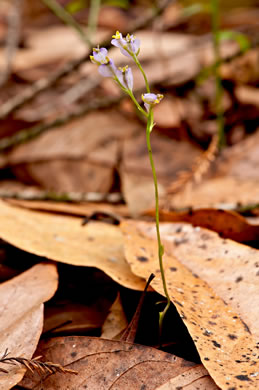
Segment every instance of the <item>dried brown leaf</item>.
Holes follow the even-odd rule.
[[[57,191],[94,192],[100,192],[105,193],[109,192],[112,187],[114,180],[114,170],[119,158],[119,144],[121,140],[130,136],[131,134],[142,130],[137,122],[133,120],[129,120],[117,111],[113,109],[92,112],[83,117],[74,120],[48,132],[46,132],[34,139],[24,144],[18,146],[5,156],[6,163],[10,164],[17,177],[28,182],[39,184],[43,188]]]
[[[1,220],[0,218],[0,237],[9,243],[28,252],[54,260],[69,264],[82,266],[95,267],[102,270],[117,282],[129,288],[143,290],[145,286],[145,282],[140,278],[136,277],[131,271],[129,266],[125,259],[123,251],[123,241],[122,234],[119,228],[109,224],[98,222],[90,222],[83,227],[80,218],[43,213],[35,211],[27,210],[9,205],[1,200],[0,205]]]
[[[226,176],[206,180],[191,188],[185,191],[181,191],[174,195],[169,197],[166,202],[166,207],[169,208],[181,208],[180,209],[189,207],[198,208],[208,208],[212,207],[221,208],[234,208],[241,205],[245,205],[259,203],[259,194],[258,179],[250,178],[242,178]]]
[[[160,210],[160,218],[161,222],[186,222],[191,224],[194,226],[200,226],[214,231],[220,234],[221,237],[228,238],[241,242],[256,241],[259,237],[259,225],[255,223],[251,224],[242,216],[235,212],[224,210],[210,208],[212,209],[200,209],[183,212],[164,211]],[[144,214],[146,215],[155,216],[155,210],[150,210]]]
[[[238,314],[235,306],[241,305],[241,298],[245,304],[248,299],[253,300],[253,310],[257,311],[254,305],[259,294],[255,295],[250,291],[251,285],[249,280],[245,283],[246,293],[240,294],[240,290],[235,294],[233,290],[229,296],[230,303],[235,295],[236,303],[231,306],[215,293],[218,280],[224,277],[224,273],[219,274],[212,285],[213,290],[207,282],[208,278],[201,279],[202,272],[210,276],[210,282],[213,278],[209,266],[210,262],[204,261],[203,265],[198,268],[200,256],[195,254],[195,247],[207,254],[207,258],[215,256],[214,263],[222,263],[222,251],[225,244],[220,248],[221,258],[211,250],[201,248],[194,235],[188,248],[189,256],[185,257],[187,250],[176,258],[170,244],[177,236],[177,229],[180,230],[181,226],[176,224],[169,224],[161,228],[166,246],[166,252],[164,256],[164,265],[169,294],[192,337],[198,350],[203,363],[216,383],[222,390],[239,389],[245,385],[245,389],[257,389],[259,364],[257,357],[258,351],[258,340],[255,327],[250,330],[247,324],[248,316]],[[155,224],[124,222],[122,226],[125,234],[125,247],[126,257],[134,273],[139,276],[147,278],[152,271],[157,276],[152,283],[152,287],[161,294],[164,294],[158,265],[157,252],[157,244],[155,238]],[[225,272],[227,266],[233,272],[225,278],[225,286],[232,288],[238,285],[237,275],[244,275],[244,270],[233,263],[242,250],[242,245],[234,243],[235,247],[231,263],[221,265]],[[184,247],[184,238],[188,243],[191,227],[186,224],[185,237],[181,237],[174,247]],[[252,263],[259,258],[258,251],[250,250],[254,253],[250,257]],[[195,265],[191,266],[189,262],[193,256],[196,260]],[[250,248],[243,247],[248,259]],[[209,237],[216,234],[205,230]],[[244,258],[241,254],[240,263],[245,264]],[[259,314],[250,313],[251,319]],[[205,240],[206,243],[212,242],[211,238]],[[250,266],[250,275],[255,273]],[[255,291],[258,290],[258,284],[254,286]],[[229,247],[233,244],[230,240]],[[251,307],[246,309],[251,312]],[[185,262],[185,266],[180,261]],[[214,274],[218,273],[218,269]]]
[[[0,342],[2,355],[7,348],[12,356],[22,356],[30,359],[37,346],[42,331],[43,321],[43,302],[51,298],[56,291],[58,276],[55,264],[46,264],[42,263],[35,266],[18,276],[0,285],[0,315],[1,319],[0,324]],[[8,373],[0,373],[0,390],[8,390],[21,380],[26,370],[19,366],[9,366],[1,364],[1,368],[8,370]]]
[[[258,149],[259,135],[259,130],[256,133],[234,146],[223,151],[222,157],[217,160],[214,171],[207,179],[191,188],[183,189],[173,196],[168,196],[166,206],[169,208],[178,208],[193,207],[197,208],[214,207],[229,207],[233,208],[239,205],[243,205],[259,203],[259,191],[258,187],[259,177],[258,173],[259,159]]]
[[[174,377],[176,383],[182,381],[182,376],[188,373],[188,379],[189,383],[200,378],[203,382],[209,378],[210,383],[210,387],[200,386],[201,390],[209,389],[213,390],[217,388],[211,379],[208,376],[207,372],[202,366],[193,364],[175,356],[149,347],[119,341],[115,341],[86,337],[81,337],[72,337],[51,339],[41,343],[37,353],[43,354],[44,359],[58,362],[62,361],[62,365],[74,369],[80,373],[76,376],[64,376],[56,374],[43,378],[41,382],[38,377],[29,375],[24,380],[22,384],[28,389],[32,389],[36,390],[42,388],[42,384],[46,389],[52,388],[57,390],[66,388],[68,390],[72,389],[111,390],[140,389],[151,390],[155,389],[169,380]]]

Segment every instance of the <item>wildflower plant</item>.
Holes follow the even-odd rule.
[[[131,68],[127,65],[124,68],[116,67],[113,60],[109,58],[107,49],[98,47],[93,49],[93,52],[90,58],[93,63],[98,65],[98,72],[104,77],[111,77],[120,87],[125,93],[129,95],[139,111],[147,118],[146,135],[146,141],[153,177],[155,193],[156,225],[158,248],[158,254],[161,277],[164,291],[167,300],[167,304],[163,311],[159,313],[159,323],[160,335],[164,317],[170,305],[170,300],[167,288],[163,264],[163,257],[164,249],[161,241],[159,225],[159,199],[157,177],[153,157],[150,139],[150,137],[152,130],[155,125],[154,120],[153,107],[163,99],[163,95],[159,94],[151,93],[149,84],[145,73],[138,59],[138,57],[140,50],[140,40],[133,35],[127,34],[124,38],[118,30],[112,38],[111,44],[119,49],[124,56],[132,58],[142,74],[145,82],[146,92],[142,96],[142,100],[144,103],[144,108],[139,104],[133,93],[133,76]]]

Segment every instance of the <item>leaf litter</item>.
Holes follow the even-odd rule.
[[[258,226],[252,226],[239,214],[204,207],[231,209],[258,203],[257,132],[243,141],[246,134],[255,131],[257,124],[255,108],[257,104],[256,88],[252,87],[253,99],[244,83],[257,83],[258,75],[256,50],[250,50],[243,56],[222,66],[223,80],[234,88],[225,88],[223,107],[226,118],[226,136],[229,144],[239,142],[222,153],[201,183],[173,195],[166,195],[179,170],[191,171],[193,161],[202,152],[196,145],[206,146],[216,130],[213,81],[209,79],[200,86],[196,82],[202,68],[214,64],[212,45],[208,37],[195,35],[208,30],[208,14],[202,15],[202,27],[197,25],[196,15],[186,17],[178,3],[172,5],[158,21],[159,32],[151,28],[136,32],[143,44],[140,56],[152,85],[162,83],[169,95],[154,115],[157,126],[153,139],[161,195],[165,195],[165,204],[160,216],[169,221],[189,222],[197,227],[181,224],[163,224],[162,228],[168,266],[167,273],[171,298],[194,340],[205,368],[167,353],[119,341],[73,337],[51,338],[41,342],[36,352],[49,359],[78,368],[81,374],[78,378],[65,377],[61,374],[39,378],[27,376],[21,385],[27,388],[80,388],[84,385],[94,389],[119,389],[132,388],[168,390],[174,389],[205,390],[218,388],[215,382],[223,389],[255,388],[258,377],[255,343],[258,332],[258,270],[257,250],[220,238],[217,234],[199,227],[207,227],[225,237],[242,242],[255,241],[258,237]],[[105,304],[98,307],[97,303],[85,305],[84,299],[99,289],[96,274],[88,269],[89,277],[82,271],[83,267],[99,268],[113,279],[113,287],[122,297],[121,304],[110,307],[113,324],[109,330],[109,338],[118,337],[133,313],[125,313],[132,300],[133,290],[142,290],[151,270],[156,274],[152,288],[162,294],[158,268],[153,224],[122,222],[127,237],[125,245],[119,226],[108,225],[114,216],[120,221],[131,214],[135,216],[153,205],[153,187],[147,167],[142,123],[135,116],[132,108],[123,103],[114,109],[93,111],[73,121],[64,120],[64,114],[77,112],[95,96],[111,94],[118,99],[118,91],[105,80],[96,79],[96,91],[87,85],[93,69],[84,61],[78,72],[71,72],[55,84],[55,88],[48,88],[4,122],[3,135],[13,134],[18,129],[58,119],[64,124],[0,156],[3,177],[11,173],[25,183],[41,185],[41,196],[47,191],[67,192],[67,197],[96,194],[109,203],[109,191],[121,191],[127,205],[114,206],[108,203],[25,202],[23,190],[17,188],[12,195],[22,198],[11,204],[0,202],[0,238],[26,252],[16,250],[17,261],[23,262],[30,253],[34,262],[42,261],[42,256],[57,261],[61,280],[65,273],[61,263],[71,264],[67,272],[71,276],[69,294],[74,283],[82,298],[75,302],[60,294],[62,283],[54,299],[45,309],[43,336],[100,331],[112,300],[102,291]],[[25,24],[12,68],[11,79],[0,98],[3,105],[12,103],[12,98],[39,82],[47,83],[50,73],[85,57],[87,49],[69,27],[48,23],[44,29],[27,28]],[[38,302],[34,293],[29,294],[24,305],[19,299],[5,306],[18,315],[24,332],[19,333],[15,353],[31,359],[42,330],[42,302],[50,298],[56,288],[44,282],[47,278],[54,279],[57,273],[55,264],[39,264],[25,273],[32,284],[36,281],[44,292]],[[123,25],[136,17],[136,9],[131,15],[107,8],[100,14],[101,24],[110,28],[115,23],[106,15],[118,15],[117,23]],[[225,57],[237,56],[239,49],[236,42],[223,41],[220,52]],[[82,266],[78,271],[85,280],[77,284],[72,271],[73,265]],[[13,381],[24,374],[24,368],[12,367]],[[99,41],[110,34],[106,28],[93,38]],[[21,283],[22,274],[12,280],[14,291]],[[143,87],[143,80],[135,73],[135,88]],[[109,223],[105,218],[92,222],[102,212],[109,214]],[[150,352],[157,360],[149,361],[145,352]],[[191,213],[178,211],[187,207],[194,209]],[[90,344],[93,348],[92,357],[87,356]],[[179,330],[174,326],[173,332],[177,340]],[[252,11],[248,23],[256,18]],[[141,332],[148,333],[151,323]],[[229,15],[224,15],[224,28],[226,23]],[[25,314],[19,312],[18,307],[26,310]],[[34,1],[30,7],[40,7]],[[252,113],[254,122],[247,120]],[[0,287],[7,288],[9,280]],[[28,303],[36,307],[28,310]],[[139,8],[137,14],[147,10]],[[47,286],[51,292],[45,294]]]

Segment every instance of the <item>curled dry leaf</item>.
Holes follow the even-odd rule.
[[[145,286],[145,282],[140,278],[134,275],[125,259],[123,251],[123,239],[121,231],[118,227],[104,223],[98,222],[91,222],[83,227],[79,218],[73,217],[50,214],[27,210],[9,205],[1,200],[0,205],[1,220],[0,218],[0,238],[17,247],[28,252],[54,260],[69,264],[76,265],[94,267],[100,269],[117,282],[129,288],[143,290]]]
[[[38,390],[42,388],[60,390],[65,388],[69,390],[75,389],[80,390],[86,389],[97,390],[123,390],[128,389],[133,390],[138,389],[153,390],[173,378],[176,383],[181,383],[184,375],[188,373],[188,383],[199,380],[206,383],[207,379],[209,378],[210,386],[200,386],[200,390],[216,390],[217,388],[214,383],[209,377],[206,369],[200,365],[196,365],[173,355],[145,346],[132,344],[120,341],[115,341],[81,336],[73,337],[56,338],[41,342],[37,351],[44,359],[62,363],[65,367],[78,371],[78,376],[63,376],[55,374],[44,378],[40,381],[38,376],[28,373],[22,383],[27,389],[31,389]]]
[[[190,270],[179,261],[167,248],[164,257],[165,276],[170,297],[187,327],[195,343],[203,363],[218,386],[223,390],[239,389],[244,388],[254,390],[258,388],[259,379],[258,374],[259,369],[258,354],[258,342],[241,316],[237,314],[235,310],[216,294],[210,286],[197,275],[196,268]],[[139,276],[147,278],[152,271],[157,276],[151,284],[153,288],[161,294],[164,294],[158,265],[156,240],[152,239],[155,234],[154,224],[127,222],[123,222],[122,227],[125,234],[125,251],[126,257],[134,273]],[[195,239],[188,249],[191,256],[197,244]],[[231,265],[233,277],[241,270],[236,270],[233,261]],[[178,224],[172,229],[176,235],[176,230],[180,228]],[[208,257],[213,256],[213,252],[207,252]],[[230,280],[228,287],[234,287]],[[245,284],[248,289],[250,284]],[[247,299],[247,291],[244,299]],[[187,234],[184,239],[188,240]],[[240,244],[235,244],[241,248]],[[172,230],[170,236],[172,237]]]
[[[22,356],[30,359],[36,348],[42,331],[43,321],[43,302],[51,298],[56,291],[58,280],[57,270],[55,264],[46,264],[42,263],[35,266],[18,276],[0,285],[0,341],[2,356],[6,348],[13,357],[18,356]],[[8,370],[8,373],[0,373],[0,390],[6,390],[10,389],[21,380],[26,370],[20,366],[1,364],[1,368]]]
[[[221,237],[228,238],[241,242],[256,241],[259,237],[259,226],[256,224],[251,224],[242,216],[235,212],[224,210],[210,208],[212,209],[200,209],[181,212],[166,211],[160,210],[160,222],[187,222],[195,226],[203,227],[214,231],[220,234]],[[155,217],[155,210],[151,210],[145,213],[145,215],[149,215]]]

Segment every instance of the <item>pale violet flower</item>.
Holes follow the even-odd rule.
[[[90,55],[90,58],[92,62],[98,65],[107,64],[109,61],[109,59],[107,55],[108,53],[107,49],[103,48],[100,48],[98,47],[93,49],[93,55]]]
[[[119,84],[127,90],[131,90],[132,92],[133,86],[133,77],[131,68],[127,66],[121,68],[117,68],[114,63],[114,61],[107,56],[108,52],[105,48],[98,49],[93,49],[93,54],[94,55],[90,56],[92,62],[99,65],[98,72],[104,77],[111,77]]]
[[[119,71],[115,65],[113,60],[108,58],[108,62],[99,66],[98,71],[103,77],[117,77]]]
[[[147,112],[149,112],[151,106],[154,106],[156,104],[161,103],[159,102],[163,99],[163,95],[162,94],[146,93],[142,95],[142,99],[144,103],[145,109],[146,107]]]
[[[117,76],[120,82],[123,86],[124,88],[129,90],[132,91],[133,87],[133,76],[131,68],[127,65],[127,66],[126,66],[122,68],[119,67]]]
[[[113,38],[111,42],[112,44],[113,45],[119,48],[122,54],[128,57],[130,57],[133,55],[138,55],[140,50],[140,40],[138,39],[133,35],[127,34],[127,36],[123,37],[121,33],[118,30],[114,36],[113,34]]]

